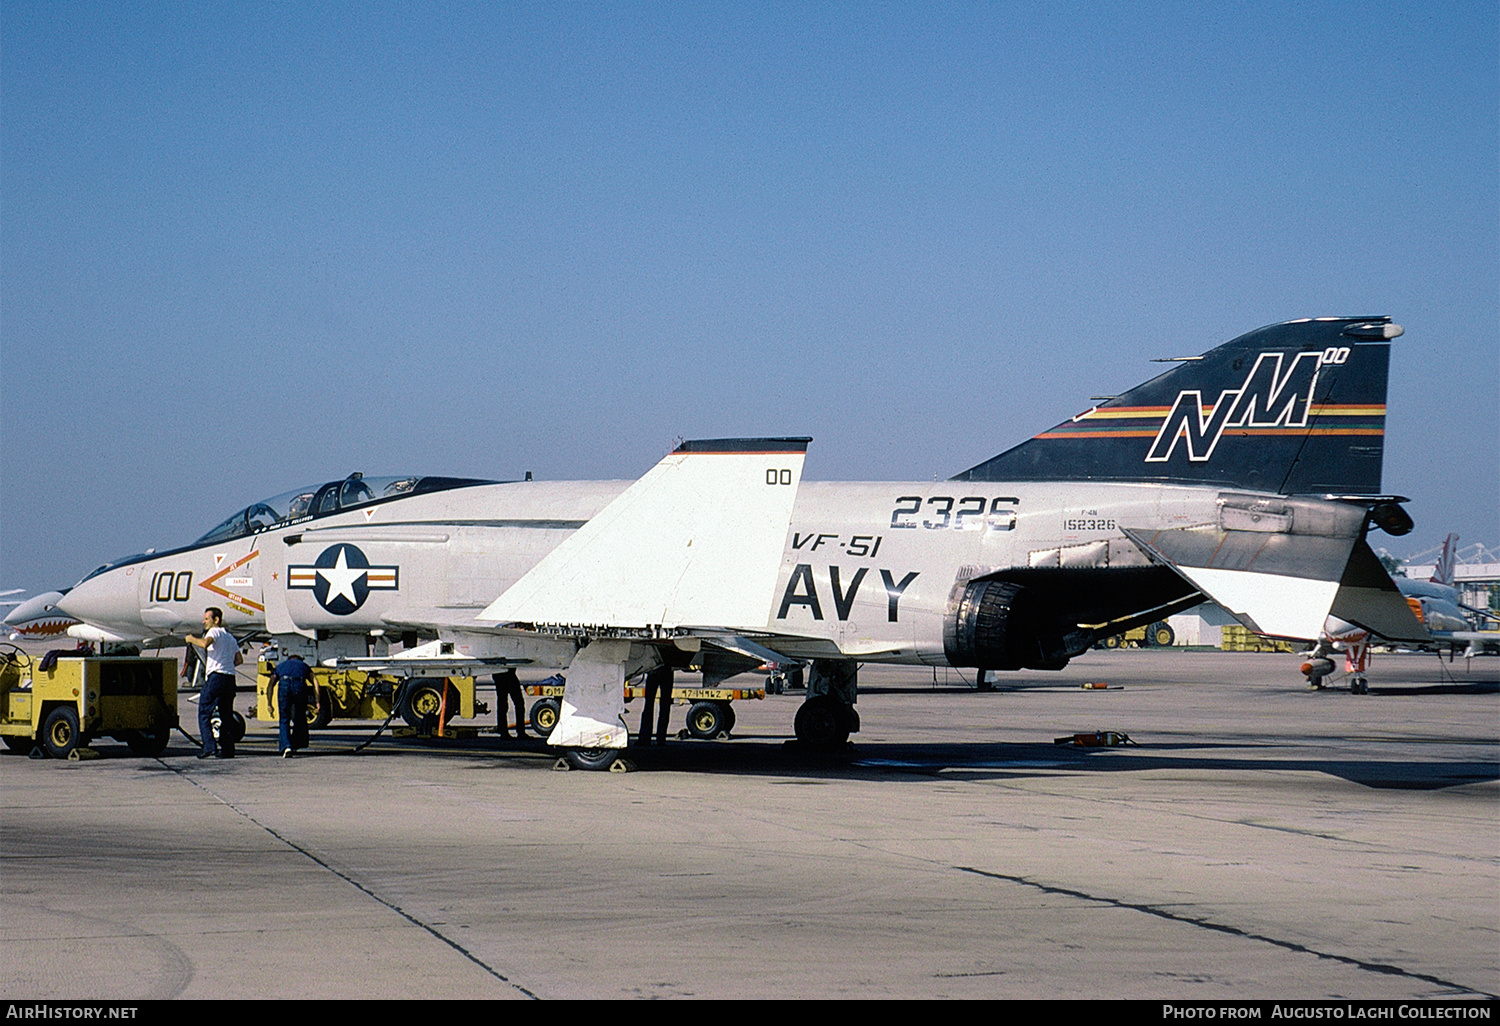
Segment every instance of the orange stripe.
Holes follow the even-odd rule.
[[[1329,428],[1308,430],[1303,428],[1225,428],[1220,436],[1286,436],[1297,435],[1320,436],[1384,436],[1383,428]],[[1143,431],[1114,430],[1110,431],[1079,431],[1045,432],[1033,437],[1037,439],[1147,438],[1155,438],[1158,432],[1149,430]]]
[[[236,593],[231,592],[217,586],[215,582],[259,555],[259,550],[252,550],[250,553],[199,583],[199,587],[222,596],[228,600],[240,602],[258,612],[264,612],[264,606],[257,603]]]
[[[1033,437],[1039,439],[1078,438],[1154,438],[1158,432],[1151,430],[1139,431],[1121,430],[1112,431],[1086,431],[1046,432]]]

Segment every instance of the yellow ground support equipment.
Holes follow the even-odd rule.
[[[401,679],[362,671],[312,666],[313,682],[320,701],[308,707],[308,723],[311,728],[326,728],[334,719],[386,719],[390,714]],[[402,693],[398,711],[408,725],[419,731],[436,725],[440,714],[444,723],[454,718],[472,718],[488,709],[476,702],[473,677],[454,678],[418,678],[410,681]],[[271,674],[274,664],[261,659],[257,666],[257,719],[263,722],[279,723],[279,708]]]
[[[736,719],[732,701],[737,700],[760,700],[765,698],[766,689],[684,687],[673,684],[673,703],[689,705],[686,729],[689,736],[700,739],[713,739],[725,736],[733,729]],[[526,693],[539,699],[531,707],[529,718],[532,731],[545,739],[555,726],[560,715],[564,684],[555,682],[556,678],[524,686]],[[645,697],[646,689],[641,685],[627,685],[624,691],[626,701]]]
[[[1111,649],[1126,647],[1144,648],[1153,647],[1171,647],[1175,642],[1175,633],[1170,625],[1164,621],[1159,621],[1146,626],[1139,627],[1121,634],[1108,636],[1097,643],[1096,647]]]
[[[53,758],[68,758],[97,737],[109,737],[127,744],[134,753],[156,757],[166,748],[172,728],[178,725],[176,680],[177,662],[172,658],[60,656],[48,671],[40,670],[40,663],[18,649],[0,652],[0,736],[12,751],[30,751],[37,745]]]
[[[1292,653],[1298,650],[1297,646],[1290,642],[1270,639],[1256,634],[1241,625],[1230,625],[1222,627],[1221,648],[1226,651],[1255,652],[1273,652]]]

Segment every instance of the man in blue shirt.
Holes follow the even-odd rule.
[[[278,664],[272,672],[278,683],[279,733],[279,747],[283,759],[293,758],[294,751],[306,747],[308,742],[307,714],[312,677],[312,670],[298,653],[292,653]]]

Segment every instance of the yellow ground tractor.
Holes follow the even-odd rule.
[[[335,719],[385,719],[390,715],[400,680],[392,677],[352,670],[312,666],[313,682],[319,697],[317,704],[308,703],[308,725],[313,728],[326,728]],[[443,724],[454,718],[473,718],[488,711],[486,706],[476,703],[473,677],[456,678],[420,678],[411,680],[401,694],[398,711],[403,719],[413,730],[424,731],[435,728],[441,715]],[[264,722],[279,723],[277,692],[271,674],[274,663],[260,659],[257,668],[257,718]]]
[[[1113,649],[1128,647],[1144,648],[1153,647],[1171,647],[1175,642],[1175,633],[1170,625],[1164,621],[1158,621],[1147,626],[1139,627],[1121,634],[1105,637],[1095,645],[1096,648]]]
[[[38,746],[53,758],[68,758],[97,737],[110,737],[126,744],[137,754],[156,757],[166,748],[172,729],[178,724],[176,679],[177,663],[173,658],[60,656],[47,671],[40,668],[41,663],[19,649],[0,651],[0,736],[11,751],[29,751]]]
[[[673,686],[673,703],[689,705],[685,730],[689,737],[710,740],[728,736],[736,721],[735,711],[731,703],[735,700],[760,700],[765,698],[766,689],[693,687]],[[564,693],[564,683],[559,675],[524,687],[528,694],[539,699],[532,705],[529,715],[531,728],[540,737],[546,738],[556,725],[561,713],[561,700]],[[625,702],[644,697],[646,690],[643,685],[626,685]]]

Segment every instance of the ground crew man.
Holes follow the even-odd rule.
[[[202,746],[198,759],[214,757],[229,759],[234,758],[233,721],[233,701],[237,692],[235,667],[243,661],[237,641],[222,625],[223,613],[219,607],[208,607],[203,614],[204,637],[188,636],[186,640],[191,645],[204,650],[207,674],[205,682],[200,692],[198,715]],[[216,711],[219,717],[220,735],[216,744],[212,728],[212,719]]]

